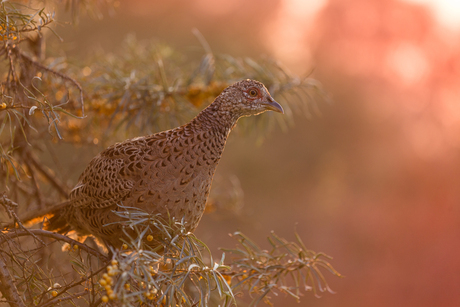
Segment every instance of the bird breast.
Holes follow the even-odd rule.
[[[138,159],[132,162],[135,166],[138,162],[142,167],[137,173],[128,173],[127,177],[139,179],[135,181],[132,191],[131,203],[126,205],[144,209],[151,212],[156,212],[179,219],[185,216],[193,223],[198,222],[204,210],[215,170],[220,159],[226,139],[214,137],[210,132],[187,134],[182,131],[178,131],[152,143],[149,149],[138,155]]]

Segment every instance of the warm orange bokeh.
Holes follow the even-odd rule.
[[[201,31],[215,52],[250,56],[268,54],[282,60],[292,71],[301,74],[315,68],[315,76],[334,97],[334,105],[322,105],[323,116],[309,121],[299,117],[294,128],[285,133],[276,132],[257,148],[253,139],[232,136],[218,170],[220,176],[238,175],[246,197],[242,216],[222,218],[217,212],[205,215],[197,231],[198,236],[214,247],[233,244],[227,233],[240,229],[261,243],[271,229],[293,240],[294,225],[309,248],[335,256],[332,263],[346,277],[342,279],[327,276],[336,294],[324,294],[321,300],[307,294],[298,305],[290,298],[275,298],[275,306],[460,306],[460,187],[460,29],[446,27],[430,6],[395,0],[307,0],[157,1],[122,1],[117,18],[103,20],[110,32],[88,30],[95,28],[95,22],[81,23],[77,41],[85,45],[97,42],[113,50],[126,33],[135,32],[139,38],[158,38],[180,48],[198,44],[191,31],[195,27]]]

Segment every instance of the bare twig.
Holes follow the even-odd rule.
[[[20,105],[7,105],[6,107],[0,110],[0,111],[4,111],[10,109],[19,109],[30,110],[30,106]]]
[[[7,300],[11,307],[25,307],[24,303],[21,299],[15,284],[14,279],[10,274],[5,263],[4,263],[0,257],[0,291]]]
[[[58,297],[55,298],[49,301],[45,302],[41,305],[38,306],[40,307],[53,306],[58,302],[78,297],[88,293],[87,291],[86,291],[69,296],[68,297],[60,298],[59,295],[64,293],[68,290],[92,278],[100,273],[105,270],[106,270],[106,266],[102,266],[100,269],[95,272],[94,272],[87,276],[80,278],[82,279],[66,286],[62,289],[60,289],[60,293],[57,295]],[[95,293],[94,288],[93,289],[93,293]]]
[[[104,261],[108,261],[108,257],[96,250],[78,241],[71,239],[71,238],[61,234],[40,229],[36,229],[24,230],[15,229],[7,232],[8,233],[3,233],[3,237],[0,240],[0,245],[4,243],[9,240],[19,237],[28,236],[32,234],[36,236],[45,237],[68,243],[72,246],[77,245],[81,249],[85,251],[89,254],[98,258]]]
[[[19,226],[21,228],[27,233],[29,234],[42,244],[46,244],[40,239],[32,233],[31,234],[30,230],[25,227],[24,226],[12,208],[12,207],[16,207],[19,205],[7,198],[5,191],[0,198],[0,204],[3,205],[9,216],[13,218],[15,223],[17,223]]]
[[[15,91],[16,91],[16,84],[18,79],[15,70],[13,56],[12,57],[13,49],[8,41],[8,43],[5,45],[7,52],[7,56],[9,60],[10,69],[9,70],[7,79],[7,83],[11,83],[12,86]],[[12,79],[10,80],[10,75]]]
[[[56,211],[65,206],[70,202],[66,201],[65,201],[58,204],[35,210],[31,211],[29,211],[25,214],[21,218],[22,223],[26,225],[24,226],[30,227],[30,226],[40,222],[38,219],[42,219],[49,214]],[[4,229],[7,229],[14,228],[14,223],[3,226]]]
[[[50,19],[46,21],[39,27],[38,26],[25,28],[25,27],[17,31],[23,33],[29,32],[40,31],[40,29],[45,27],[55,21],[52,19]]]
[[[49,301],[41,305],[38,306],[40,307],[55,306],[55,305],[64,301],[70,300],[76,298],[78,298],[88,293],[89,290],[86,290],[81,292],[61,298],[56,298]]]

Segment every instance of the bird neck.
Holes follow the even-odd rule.
[[[221,108],[219,108],[219,104],[213,103],[203,110],[192,120],[190,124],[196,128],[200,130],[206,131],[223,136],[227,138],[229,133],[234,127],[240,116],[231,113]]]

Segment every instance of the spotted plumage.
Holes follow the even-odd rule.
[[[119,210],[119,205],[139,208],[148,212],[161,215],[164,219],[173,217],[178,220],[185,219],[187,230],[192,231],[197,227],[205,208],[215,170],[221,157],[228,135],[240,117],[254,115],[270,110],[283,113],[281,106],[275,102],[263,84],[252,80],[243,80],[228,87],[206,108],[187,124],[170,130],[147,136],[133,138],[109,147],[94,158],[81,175],[77,184],[71,192],[68,204],[58,210],[45,226],[46,229],[58,231],[62,233],[74,231],[81,237],[92,235],[103,244],[117,248],[121,246],[123,234],[120,224],[104,225],[121,220],[113,211]]]

